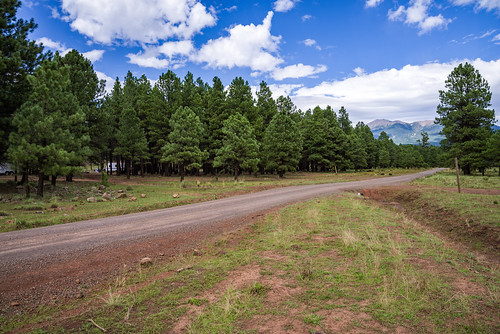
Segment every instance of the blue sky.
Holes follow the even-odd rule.
[[[255,88],[263,80],[267,82],[276,96],[288,94],[301,110],[330,104],[336,111],[343,105],[354,122],[361,121],[367,122],[379,118],[408,121],[434,119],[439,89],[444,89],[444,81],[453,68],[461,62],[470,61],[488,81],[493,94],[492,108],[500,111],[500,0],[414,0],[406,1],[384,0],[315,1],[283,0],[272,1],[162,0],[25,0],[17,16],[34,19],[39,27],[30,37],[43,43],[49,49],[63,53],[75,48],[92,61],[99,77],[107,80],[110,87],[116,77],[123,78],[129,69],[136,77],[144,74],[153,81],[170,68],[181,78],[189,71],[211,84],[213,76],[219,76],[226,86],[237,76],[242,76]]]

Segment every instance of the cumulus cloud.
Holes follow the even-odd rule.
[[[310,47],[315,47],[316,49],[321,51],[322,49],[317,43],[314,39],[307,39],[301,42],[303,43],[303,44]]]
[[[452,0],[452,4],[459,6],[474,5],[475,9],[478,10],[495,11],[500,12],[500,1],[498,0]]]
[[[370,121],[377,118],[398,119],[404,121],[410,121],[432,119],[436,118],[436,107],[439,103],[439,90],[443,90],[447,77],[458,64],[468,61],[475,67],[488,82],[492,92],[500,92],[500,59],[493,61],[485,61],[477,59],[472,61],[468,60],[455,61],[448,63],[432,63],[421,65],[407,65],[399,69],[392,68],[372,73],[361,73],[354,77],[350,77],[342,80],[324,82],[314,87],[303,87],[293,91],[291,97],[295,104],[303,110],[319,105],[323,107],[330,105],[337,110],[344,105],[354,121]],[[500,110],[500,95],[493,94],[492,109]]]
[[[408,7],[400,6],[395,10],[389,10],[387,15],[390,21],[404,21],[407,25],[416,26],[420,29],[419,34],[425,34],[436,28],[445,28],[453,20],[445,18],[441,13],[435,16],[430,16],[428,12],[432,4],[432,0],[411,0]]]
[[[273,79],[280,81],[289,78],[295,78],[310,77],[316,74],[324,72],[327,70],[327,66],[323,65],[313,66],[309,65],[305,65],[301,63],[298,64],[290,65],[283,68],[278,68],[273,71],[271,75],[272,75]]]
[[[95,62],[100,60],[103,56],[105,51],[103,50],[92,50],[81,54],[86,58],[89,59],[91,62]]]
[[[253,71],[264,72],[269,72],[284,61],[277,55],[278,47],[281,37],[272,35],[270,31],[273,12],[269,12],[261,25],[242,25],[240,24],[228,29],[229,36],[223,37],[209,41],[200,48],[196,55],[192,57],[195,61],[202,63],[206,63],[208,67],[217,68],[250,67]]]
[[[366,8],[376,7],[377,6],[384,1],[382,0],[366,0],[365,5]]]
[[[286,12],[292,9],[298,1],[299,0],[278,0],[274,2],[274,10],[278,12]]]
[[[93,0],[86,1],[78,0],[62,0],[60,17],[69,23],[73,29],[86,36],[95,42],[106,44],[111,44],[118,41],[129,43],[153,43],[175,37],[184,39],[188,39],[200,32],[203,28],[215,25],[216,17],[213,10],[209,10],[197,0],[150,0],[146,1],[124,0],[109,0],[105,1]]]
[[[115,79],[112,78],[108,76],[104,73],[99,71],[95,71],[97,76],[99,80],[104,80],[105,82],[105,89],[106,93],[111,93],[112,89],[114,85]]]
[[[53,51],[58,51],[62,57],[64,56],[73,49],[71,48],[67,48],[64,44],[60,42],[54,41],[46,37],[41,38],[37,39],[37,43],[42,44]],[[103,50],[92,50],[81,54],[86,58],[93,62],[100,60],[103,56],[105,51]]]

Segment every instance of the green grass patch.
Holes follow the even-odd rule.
[[[410,332],[471,332],[494,333],[499,331],[500,273],[493,267],[484,266],[473,255],[461,253],[449,247],[440,239],[403,214],[372,204],[351,193],[292,205],[267,216],[257,223],[236,234],[227,235],[203,247],[203,256],[180,256],[170,262],[127,274],[96,295],[87,308],[81,305],[89,300],[77,302],[72,307],[81,307],[81,313],[68,318],[63,311],[49,308],[39,311],[38,319],[51,315],[52,319],[40,326],[42,330],[53,333],[81,332],[96,333],[100,331],[87,319],[91,319],[110,332],[135,333],[170,332],[174,330],[190,333],[253,333],[265,330],[280,332],[288,330],[306,332],[393,331],[402,326]],[[1,323],[0,332],[33,322],[28,315],[19,315]]]

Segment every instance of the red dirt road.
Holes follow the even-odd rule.
[[[0,234],[0,313],[10,313],[18,309],[28,309],[47,302],[53,302],[62,297],[77,297],[82,295],[82,284],[87,289],[103,281],[110,275],[123,271],[124,266],[133,267],[143,256],[158,258],[173,255],[205,240],[209,237],[239,228],[254,218],[283,205],[341,192],[405,183],[421,177],[433,174],[441,169],[435,169],[415,174],[352,182],[286,187],[212,201],[153,211],[79,222]]]

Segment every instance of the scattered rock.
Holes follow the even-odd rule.
[[[75,284],[80,284],[80,280],[78,279],[77,278],[75,282],[77,283]]]
[[[179,196],[179,194],[175,193],[177,194],[173,194],[173,198],[178,198]]]
[[[106,192],[102,195],[102,199],[105,200],[110,200],[112,199],[111,194],[110,194],[107,192]]]
[[[176,270],[176,272],[181,272],[185,270],[191,269],[193,266],[189,266],[185,267],[182,267]]]
[[[20,306],[20,303],[15,301],[13,301],[12,303],[11,301],[11,306],[16,307],[16,306]]]
[[[42,214],[45,212],[41,211],[35,211],[34,214]]]
[[[196,256],[200,256],[204,254],[199,250],[197,249],[193,249],[193,255]]]
[[[97,191],[97,187],[93,186],[92,188],[91,186],[91,191]]]
[[[216,254],[220,256],[222,255],[226,255],[228,253],[222,250],[221,250]]]
[[[147,195],[143,193],[142,195],[141,193],[141,198],[146,198]]]
[[[75,206],[69,206],[71,207],[67,207],[66,210],[67,211],[74,211],[76,209]]]
[[[106,186],[102,185],[100,185],[98,189],[101,191],[106,189]]]
[[[49,207],[53,209],[59,208],[58,207],[58,205],[57,204],[53,204]]]
[[[85,296],[84,295],[83,292],[78,292],[76,296],[76,298],[81,299]]]
[[[77,196],[73,198],[73,201],[78,201],[79,199],[79,197]]]
[[[126,198],[127,196],[127,194],[122,192],[118,194],[116,198],[118,199],[122,198]]]
[[[166,255],[163,253],[159,253],[159,257],[160,256],[162,257]]]
[[[147,257],[146,257],[142,259],[141,260],[140,262],[141,266],[147,266],[152,265],[153,262],[151,258]]]
[[[89,197],[88,199],[87,197],[87,202],[92,203],[98,202],[97,201],[95,197]]]
[[[134,202],[138,199],[136,197],[132,197],[128,200],[130,202]]]
[[[123,193],[123,190],[121,189],[116,192],[120,193]]]
[[[12,224],[13,222],[13,220],[8,220],[4,223],[8,224]]]
[[[133,194],[129,194],[128,197],[134,197]]]

